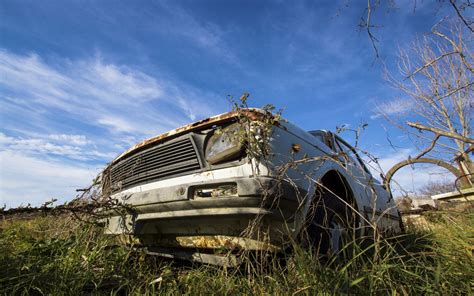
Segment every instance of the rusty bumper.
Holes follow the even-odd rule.
[[[127,198],[133,206],[133,214],[126,217],[114,216],[109,219],[108,233],[132,235],[140,241],[145,246],[204,249],[246,249],[251,250],[278,249],[288,240],[288,236],[294,233],[303,208],[301,197],[306,196],[304,190],[298,189],[283,181],[278,181],[270,177],[250,177],[248,178],[237,178],[206,183],[190,184],[185,188],[181,186],[156,189],[146,193],[146,200],[139,193],[136,197],[132,195]],[[222,186],[232,189],[220,195],[212,194],[213,190]],[[202,192],[212,192],[208,196],[200,197]]]

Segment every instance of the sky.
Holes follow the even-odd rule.
[[[382,67],[395,68],[397,49],[406,46],[417,37],[429,32],[432,25],[452,11],[437,1],[414,1],[396,1],[396,7],[379,7],[372,23],[381,25],[374,29],[380,56],[377,60],[366,33],[358,27],[367,1],[203,1],[45,1],[1,0],[0,8],[0,206],[37,205],[54,198],[61,202],[72,199],[76,194],[74,189],[87,187],[104,166],[124,150],[141,140],[186,124],[230,109],[229,96],[237,98],[245,92],[250,93],[249,104],[257,108],[269,103],[283,110],[283,116],[306,130],[322,129],[333,130],[344,124],[352,128],[368,123],[361,137],[361,146],[379,158],[384,169],[417,153],[406,138],[376,113],[376,102],[388,102],[394,113],[399,112],[395,99],[398,94],[383,78]],[[438,174],[425,174],[418,170],[404,169],[395,179],[412,191],[425,182],[442,177]],[[387,134],[397,144],[395,149],[387,142]]]

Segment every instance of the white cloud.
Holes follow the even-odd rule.
[[[386,155],[378,160],[380,166],[384,172],[386,172],[392,167],[399,162],[408,159],[409,155],[413,153],[414,152],[410,149],[401,149],[388,155]]]
[[[73,199],[76,194],[75,189],[89,186],[92,180],[98,173],[97,169],[74,165],[70,165],[58,162],[48,161],[13,151],[0,151],[0,206],[7,205],[7,207],[14,207],[21,204],[25,205],[29,203],[34,206],[38,206],[45,202],[53,198],[58,199],[58,203]]]
[[[86,123],[96,125],[114,132],[137,133],[143,135],[152,135],[178,126],[192,120],[197,116],[204,117],[210,115],[215,107],[204,107],[203,97],[213,95],[200,93],[168,80],[155,78],[141,71],[127,66],[104,63],[101,59],[68,61],[60,60],[54,65],[47,63],[37,55],[20,56],[3,50],[0,54],[0,83],[6,90],[3,95],[3,99],[11,104],[23,104],[23,100],[18,98],[28,98],[28,104],[49,110],[53,108],[61,110],[67,116]],[[197,114],[188,112],[196,103],[201,106]],[[173,115],[166,111],[172,109]]]
[[[136,130],[137,128],[130,122],[125,119],[118,116],[109,115],[105,115],[99,118],[98,117],[97,123],[98,123],[111,129],[112,131],[117,132],[132,132]]]
[[[10,205],[42,200],[53,195],[63,198],[73,198],[73,192],[69,187],[72,181],[75,187],[85,186],[84,182],[93,178],[87,168],[92,163],[99,167],[110,161],[122,151],[140,140],[222,111],[225,101],[219,104],[217,95],[199,90],[159,74],[152,76],[136,68],[105,62],[100,56],[92,59],[71,60],[42,58],[36,54],[19,55],[0,49],[0,119],[2,123],[0,128],[1,196]]]
[[[161,97],[163,92],[157,81],[153,78],[143,73],[129,69],[121,69],[115,65],[105,65],[99,61],[96,62],[90,73],[93,77],[89,78],[91,79],[95,78],[101,80],[103,85],[105,85],[107,90],[114,90],[115,93],[121,96],[126,96],[130,98],[143,100],[146,101]]]
[[[53,140],[70,143],[74,145],[82,146],[86,145],[91,142],[87,139],[87,137],[83,135],[77,135],[59,134],[51,134],[47,137]]]
[[[454,181],[455,177],[450,174],[447,170],[433,165],[417,164],[412,167],[408,165],[396,172],[392,179],[391,183],[392,191],[394,196],[400,196],[407,192],[411,194],[430,182],[435,182]],[[416,155],[415,151],[411,149],[399,149],[398,151],[381,157],[378,161],[383,172],[385,173],[396,164],[404,160],[408,159],[410,155]],[[379,176],[379,171],[373,167],[372,172],[374,176]]]
[[[71,159],[79,160],[108,159],[116,155],[113,153],[106,153],[95,150],[94,147],[84,147],[88,142],[84,136],[76,135],[49,135],[42,137],[32,138],[10,137],[0,132],[0,149],[3,151],[18,151],[26,155],[41,155],[45,156],[50,155],[55,156],[59,156]]]
[[[374,108],[373,113],[370,117],[371,119],[375,119],[385,115],[387,116],[398,115],[403,115],[411,111],[413,107],[413,102],[406,99],[398,98],[397,99],[387,100],[389,101],[381,102],[377,103],[376,107]]]

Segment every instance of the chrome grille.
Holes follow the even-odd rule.
[[[138,153],[121,161],[112,167],[110,173],[110,177],[113,191],[124,189],[131,186],[152,181],[158,180],[163,178],[197,170],[201,168],[198,157],[190,137],[152,147]]]

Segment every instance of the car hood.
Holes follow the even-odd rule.
[[[175,137],[190,131],[208,127],[219,123],[231,120],[239,116],[245,116],[252,120],[257,120],[263,116],[267,112],[263,110],[256,108],[246,108],[236,111],[232,111],[217,115],[201,120],[186,125],[172,130],[142,141],[136,144],[122,153],[111,162],[109,166],[116,163],[120,160],[129,155],[135,152],[162,140]]]

